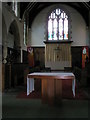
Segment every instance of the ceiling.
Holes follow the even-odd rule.
[[[31,27],[32,22],[38,13],[43,9],[47,7],[52,5],[53,4],[59,4],[57,3],[68,5],[74,8],[82,15],[86,22],[86,25],[89,26],[89,16],[90,6],[90,2],[85,3],[87,2],[21,2],[20,5],[20,11],[21,9],[20,16],[22,20],[23,14],[24,13],[29,13],[29,22],[30,20],[29,24],[30,22],[29,27]],[[29,8],[28,9],[28,10],[25,9]],[[24,12],[25,11],[27,12]]]
[[[90,2],[20,2],[20,18],[22,19],[25,14],[27,18],[27,14],[28,15],[28,19],[30,22],[29,23],[29,27],[31,27],[32,23],[32,22],[38,13],[45,8],[54,4],[64,4],[72,7],[76,9],[83,17],[85,21],[87,26],[89,26],[89,18],[90,6]]]

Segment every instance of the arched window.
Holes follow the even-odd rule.
[[[55,41],[58,40],[56,41],[64,40],[68,40],[68,16],[64,11],[59,8],[58,8],[54,10],[53,10],[49,16],[48,19],[48,41],[53,41],[51,40]]]

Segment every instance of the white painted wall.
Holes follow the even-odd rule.
[[[72,35],[72,42],[73,40],[72,46],[81,46],[88,45],[89,42],[88,41],[89,39],[86,27],[86,24],[83,18],[80,14],[79,12],[74,9],[68,6],[64,5],[59,5],[62,7],[68,10],[69,14],[70,14],[71,20],[72,21],[71,24],[72,28],[71,29],[72,33],[71,37]],[[50,7],[48,7],[41,11],[36,17],[33,22],[31,29],[31,37],[30,42],[31,46],[44,46],[46,45],[42,42],[45,40],[46,40],[45,37],[46,27],[45,29],[46,25],[46,18],[49,10],[53,7],[55,6],[53,5]]]
[[[64,5],[60,5],[61,8],[63,8],[67,9],[71,17],[72,23],[71,21],[72,29],[71,27],[72,33],[72,42],[73,40],[72,46],[79,46],[88,45],[89,43],[89,39],[88,34],[89,34],[84,20],[80,14],[81,13],[79,13],[74,9],[68,6]],[[33,22],[31,29],[29,30],[28,39],[29,37],[28,41],[28,45],[35,46],[45,46],[44,42],[42,42],[46,40],[46,20],[48,12],[50,11],[52,7],[56,7],[54,6],[56,5],[52,5],[51,7],[48,7],[41,11],[36,17]],[[5,6],[3,6],[3,10],[2,10],[5,21],[7,33],[8,35],[8,31],[10,26],[14,19],[15,20],[17,21],[18,29],[19,27],[20,40],[21,48],[25,50],[28,48],[23,44],[23,26],[22,22],[21,22],[14,16],[10,10],[5,8]],[[7,41],[6,39],[5,41]]]
[[[31,29],[31,41],[30,42],[32,43],[29,43],[33,46],[44,46],[44,42],[43,44],[44,38],[45,29],[45,25],[46,13],[47,13],[46,10],[41,12],[38,14],[38,17],[37,15],[34,21]]]
[[[85,46],[90,44],[89,39],[89,32],[87,28],[86,24],[82,16],[74,9],[68,6],[64,5],[60,5],[61,8],[66,8],[69,13],[71,17],[71,23],[72,29],[71,27],[72,33],[72,42],[73,40],[72,46],[82,46],[86,45]],[[57,5],[53,5],[50,7],[48,7],[41,11],[36,17],[33,22],[31,29],[29,31],[28,41],[28,45],[35,46],[45,46],[44,42],[42,42],[46,40],[46,25],[47,15],[48,13],[51,9],[52,8],[56,6]],[[23,24],[22,20],[21,23],[18,18],[13,14],[11,10],[10,10],[5,6],[3,5],[2,11],[5,25],[4,27],[5,27],[2,40],[3,39],[2,43],[4,43],[5,49],[3,52],[5,53],[5,57],[7,52],[6,50],[8,42],[7,42],[8,40],[8,36],[7,38],[8,34],[9,28],[11,24],[14,20],[17,22],[18,30],[19,28],[20,42],[21,50],[27,50],[27,46],[24,45],[23,38]]]
[[[87,41],[86,43],[87,38],[87,34],[85,21],[84,20],[80,14],[76,11],[72,13],[71,12],[72,22],[72,42],[73,40],[72,46],[82,46],[86,45]]]

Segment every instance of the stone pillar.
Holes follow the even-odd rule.
[[[13,1],[12,4],[12,9],[15,13],[18,18],[20,17],[20,2],[17,2]]]
[[[17,17],[20,18],[20,2],[17,2]]]
[[[27,46],[30,46],[31,44],[31,28],[29,28],[28,33],[28,37]]]
[[[5,40],[3,47],[3,56],[2,54],[3,58],[3,62],[4,64],[8,61],[6,59],[7,57],[7,44]]]

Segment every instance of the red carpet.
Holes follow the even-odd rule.
[[[62,99],[68,99],[81,100],[88,100],[88,97],[82,89],[79,89],[78,92],[76,87],[76,94],[74,99],[73,96],[72,89],[72,85],[71,81],[67,80],[69,81],[66,80],[64,82],[63,80],[62,87]],[[31,94],[27,96],[27,95],[26,91],[22,91],[16,96],[17,98],[28,99],[41,99],[41,93],[40,89],[42,88],[39,89],[38,83],[37,86],[35,89],[36,90],[31,93],[29,93]]]
[[[34,91],[31,93],[29,93],[31,94],[27,96],[27,93],[23,91],[21,92],[15,97],[19,98],[32,99],[41,99],[41,92]]]

